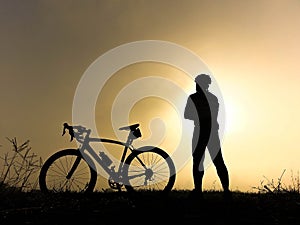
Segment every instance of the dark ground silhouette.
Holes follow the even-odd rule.
[[[144,192],[132,195],[126,192],[96,192],[88,194],[74,194],[70,193],[58,194],[43,194],[39,192],[19,193],[0,193],[1,198],[0,207],[0,224],[37,224],[41,225],[66,224],[120,224],[124,223],[133,224],[166,224],[183,222],[185,224],[219,224],[226,225],[241,224],[246,225],[254,224],[258,225],[263,224],[282,224],[286,225],[293,224],[300,224],[300,198],[299,194],[262,194],[233,192],[232,198],[232,202],[225,202],[222,196],[222,192],[204,192],[204,201],[189,198],[190,191],[173,191],[167,196],[163,196],[158,193],[152,192]]]

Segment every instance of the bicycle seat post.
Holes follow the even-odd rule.
[[[121,159],[122,163],[125,159],[125,157],[127,153],[128,147],[132,144],[133,140],[141,136],[140,130],[138,129],[139,125],[140,124],[132,124],[134,125],[126,126],[119,128],[119,130],[124,130],[129,131],[124,149],[124,151]]]

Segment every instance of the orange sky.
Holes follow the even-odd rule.
[[[154,1],[111,0],[103,1],[32,1],[0,1],[0,8],[0,71],[1,115],[0,125],[2,149],[6,148],[6,137],[17,137],[20,141],[30,139],[33,150],[44,159],[60,148],[75,146],[69,139],[61,136],[62,122],[72,122],[72,106],[75,90],[82,76],[91,63],[107,51],[123,44],[141,40],[160,40],[172,42],[191,50],[199,56],[213,73],[223,95],[228,120],[223,142],[224,157],[229,169],[232,189],[251,191],[253,186],[259,185],[264,176],[277,179],[286,168],[286,173],[284,177],[286,184],[290,181],[291,171],[298,173],[300,153],[298,145],[300,120],[299,90],[300,80],[300,65],[298,61],[300,57],[300,2],[296,0],[224,1],[176,1],[172,0]],[[179,174],[176,185],[177,188],[191,188],[192,183],[189,163]],[[219,182],[213,167],[209,167],[204,179],[207,190],[215,185],[219,188]]]

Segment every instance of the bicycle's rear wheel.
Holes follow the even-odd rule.
[[[39,184],[41,192],[92,192],[96,184],[97,178],[97,173],[84,159],[78,149],[65,149],[55,153],[46,160],[41,169],[39,176]],[[71,177],[69,173],[73,167],[74,170]]]
[[[163,150],[159,148],[155,147],[150,148],[148,147],[143,147],[134,151],[126,158],[123,171],[124,185],[127,191],[160,191],[167,192],[171,191],[174,185],[176,177],[176,173],[175,166],[170,156]]]

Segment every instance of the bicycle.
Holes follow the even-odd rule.
[[[68,131],[71,137],[70,141],[75,139],[80,143],[80,147],[72,149],[63,149],[58,151],[49,157],[42,166],[39,175],[39,184],[41,192],[93,192],[97,181],[98,174],[94,162],[98,163],[102,169],[106,172],[108,176],[107,180],[110,188],[120,191],[124,189],[129,192],[144,190],[168,192],[173,188],[176,177],[176,172],[174,163],[168,153],[159,147],[151,146],[144,146],[136,148],[132,145],[133,141],[142,136],[139,128],[139,124],[135,124],[118,128],[120,131],[129,131],[126,142],[106,138],[90,137],[91,129],[81,126],[71,126],[64,122],[62,136]],[[117,166],[113,162],[102,150],[97,155],[90,144],[94,142],[108,143],[123,146],[123,152]]]

